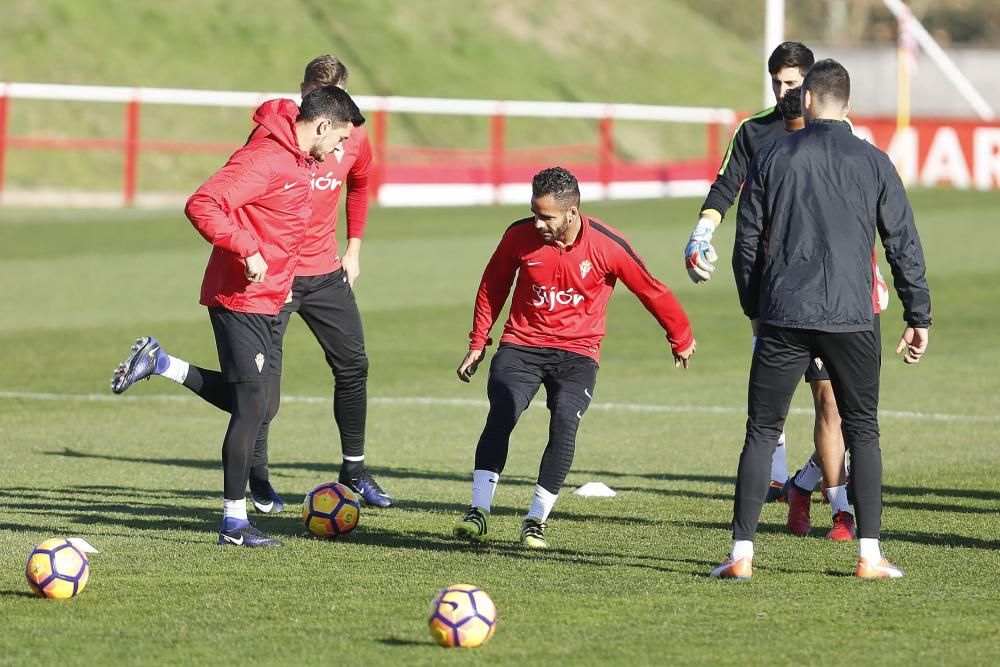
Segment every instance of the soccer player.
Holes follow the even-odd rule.
[[[926,350],[932,309],[921,245],[904,187],[892,163],[883,152],[853,135],[845,120],[849,107],[850,82],[848,72],[833,59],[816,62],[802,83],[802,101],[807,127],[754,155],[739,208],[732,264],[742,307],[757,335],[749,377],[747,434],[740,459],[734,500],[733,545],[729,558],[710,572],[713,577],[745,579],[752,576],[753,540],[767,489],[767,468],[799,378],[816,356],[826,361],[843,424],[843,431],[851,459],[851,479],[859,537],[859,559],[856,575],[862,578],[897,578],[904,573],[884,558],[879,545],[881,513],[881,460],[878,419],[881,342],[871,300],[874,277],[869,268],[877,232],[885,249],[907,325],[896,350],[908,364],[918,362]]]
[[[750,116],[739,124],[730,142],[719,171],[702,206],[698,221],[685,249],[685,263],[689,276],[696,284],[710,280],[718,256],[711,243],[713,235],[729,208],[733,205],[742,186],[752,157],[757,151],[775,140],[800,129],[804,124],[800,113],[794,109],[796,92],[788,96],[788,91],[796,91],[814,61],[813,52],[800,42],[784,42],[774,49],[768,60],[768,70],[771,76],[775,105]],[[788,476],[785,436],[781,433],[771,465],[771,482],[768,494],[768,502],[780,501]],[[817,403],[817,421],[822,413],[814,390],[814,399]]]
[[[363,127],[358,126],[344,143],[322,162],[310,182],[313,196],[313,215],[302,246],[289,300],[282,307],[274,334],[274,371],[269,378],[268,409],[254,448],[249,481],[251,499],[258,512],[283,512],[284,502],[270,483],[268,465],[268,427],[280,408],[280,375],[284,334],[292,314],[297,312],[307,324],[323,350],[334,375],[334,417],[339,430],[343,462],[338,480],[354,490],[369,506],[388,507],[394,502],[365,467],[365,439],[368,360],[366,355],[362,323],[352,287],[360,271],[360,249],[367,218],[369,199],[368,181],[373,167],[371,145]],[[345,90],[349,72],[345,65],[333,56],[322,54],[307,64],[300,90],[304,97],[321,86],[332,85]],[[181,381],[204,398],[216,394],[215,389],[222,381],[217,371],[191,366]],[[339,195],[346,186],[347,247],[342,258],[338,253],[336,230]],[[266,136],[270,129],[259,125],[251,135],[251,139]]]
[[[340,437],[342,460],[339,481],[352,489],[370,506],[388,507],[394,502],[365,467],[368,362],[361,318],[352,288],[360,272],[360,253],[370,197],[369,178],[373,168],[371,144],[363,128],[358,128],[320,167],[311,183],[313,196],[313,217],[306,235],[289,302],[281,309],[277,353],[280,364],[282,349],[280,341],[293,313],[298,313],[317,340],[334,375],[333,410]],[[280,511],[284,504],[270,483],[267,465],[269,421],[264,423],[256,444],[250,478],[251,498],[259,511]],[[303,96],[322,86],[331,85],[346,89],[349,73],[345,65],[332,55],[320,55],[307,64],[300,89]],[[347,246],[342,257],[338,252],[336,233],[339,197],[346,188],[346,207]],[[269,413],[273,417],[279,409],[280,375],[274,375]],[[265,132],[265,128],[258,128],[254,134]]]
[[[492,359],[487,387],[490,409],[475,453],[471,506],[454,528],[454,535],[480,542],[487,540],[493,495],[506,462],[511,432],[541,385],[545,387],[550,418],[548,442],[543,454],[532,503],[522,524],[520,540],[528,548],[547,549],[546,522],[573,461],[577,428],[593,397],[601,342],[605,334],[606,308],[615,284],[620,279],[640,300],[666,332],[676,365],[686,368],[696,346],[686,314],[667,287],[654,278],[627,240],[616,230],[579,212],[580,194],[577,179],[564,168],[554,167],[535,174],[532,184],[531,216],[511,224],[486,266],[476,299],[469,349],[457,370],[458,378],[468,383],[485,355],[490,330],[500,314],[514,284],[510,310],[497,352]]]
[[[257,530],[247,519],[245,495],[253,445],[268,414],[271,376],[281,372],[274,344],[281,309],[291,289],[306,228],[312,216],[312,195],[309,188],[314,160],[321,160],[339,147],[365,119],[349,95],[337,86],[324,86],[305,96],[300,107],[287,100],[266,101],[254,115],[254,121],[268,132],[252,138],[189,198],[184,213],[213,248],[202,285],[200,302],[208,308],[216,340],[221,371],[207,379],[190,364],[167,356],[153,338],[141,338],[112,378],[112,389],[119,394],[139,379],[158,373],[184,383],[205,399],[232,414],[222,447],[224,478],[223,520],[218,544],[251,547],[281,546],[281,542]]]
[[[704,202],[698,223],[685,249],[685,260],[689,275],[696,284],[711,278],[717,256],[710,240],[726,212],[732,206],[744,180],[749,163],[756,152],[804,126],[801,113],[799,85],[815,60],[811,50],[799,42],[784,42],[773,51],[767,63],[777,104],[743,121],[733,136],[717,178]],[[827,370],[820,359],[815,359],[804,375],[813,396],[815,412],[814,439],[815,452],[793,476],[789,477],[786,457],[785,434],[780,434],[777,447],[771,462],[770,482],[766,502],[787,499],[789,504],[787,526],[793,534],[804,536],[811,532],[810,508],[811,494],[822,478],[826,481],[831,502],[832,526],[827,537],[836,540],[850,540],[856,536],[853,512],[847,498],[844,466],[845,446],[841,430],[841,420]],[[873,305],[876,313],[888,303],[888,291],[873,255],[875,282]]]

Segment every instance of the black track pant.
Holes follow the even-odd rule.
[[[333,413],[339,431],[342,456],[359,458],[364,456],[367,403],[367,383],[369,364],[365,348],[363,326],[353,291],[346,279],[346,273],[342,268],[330,274],[296,277],[293,284],[292,301],[284,305],[279,315],[279,331],[273,346],[279,372],[283,353],[282,340],[292,314],[297,312],[309,328],[324,352],[326,360],[334,376]],[[280,404],[280,377],[269,400],[273,409],[257,437],[251,462],[251,483],[268,480],[268,427]]]
[[[231,311],[221,308],[209,308],[209,315],[215,335],[221,372],[203,372],[195,367],[189,368],[190,388],[195,384],[200,384],[200,389],[206,392],[206,400],[227,410],[231,416],[222,447],[222,459],[224,475],[224,497],[228,500],[239,500],[244,498],[249,475],[250,457],[256,437],[267,414],[270,379],[273,375],[272,343],[276,324],[275,318],[267,315]]]
[[[576,434],[581,419],[592,399],[599,364],[588,357],[559,349],[530,347],[502,344],[491,363],[487,389],[490,407],[486,423],[476,449],[475,468],[501,473],[508,455],[510,436],[519,418],[541,386],[545,385],[550,416],[548,441],[540,465],[537,483],[551,493],[558,494],[570,469],[575,451]]]
[[[256,437],[250,461],[251,466],[250,479],[258,483],[268,480],[268,445],[269,425],[280,408],[280,375],[282,366],[283,336],[292,314],[297,311],[311,330],[324,351],[327,362],[334,374],[334,417],[340,432],[342,455],[350,457],[364,457],[368,362],[365,350],[363,330],[359,311],[344,271],[340,269],[333,273],[319,276],[295,278],[293,289],[293,300],[284,306],[272,331],[271,362],[264,418]],[[191,365],[184,385],[204,400],[224,411],[233,413],[232,395],[220,372]]]
[[[813,357],[821,357],[828,370],[841,416],[844,436],[851,463],[851,489],[856,511],[859,537],[879,538],[882,505],[881,490],[882,467],[877,416],[881,354],[881,342],[876,319],[875,330],[846,333],[833,333],[762,326],[758,334],[750,372],[748,392],[748,415],[745,444],[740,458],[734,503],[733,537],[737,540],[753,540],[768,487],[771,457],[784,424],[795,389]]]

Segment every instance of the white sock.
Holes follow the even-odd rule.
[[[785,444],[785,435],[783,432],[778,439],[778,444],[772,456],[771,465],[771,480],[783,483],[788,479],[787,456]]]
[[[481,470],[474,470],[473,478],[472,497],[472,505],[480,508],[488,512],[491,510],[493,497],[498,483],[499,474],[491,471]]]
[[[822,471],[811,458],[806,465],[801,469],[794,479],[794,483],[801,489],[808,492],[812,492],[819,483],[822,478]]]
[[[536,484],[532,503],[528,512],[525,518],[532,518],[544,523],[547,519],[559,494],[552,494],[541,486]]]
[[[169,365],[160,375],[165,378],[175,381],[179,384],[183,384],[187,376],[189,370],[190,364],[183,360],[168,355],[169,361]]]
[[[752,560],[754,552],[753,542],[748,540],[734,540],[730,557],[734,561],[738,561],[744,558],[749,558]]]
[[[248,521],[245,496],[244,498],[237,500],[232,500],[224,499],[223,506],[224,518],[234,519],[244,521]]]
[[[827,495],[830,501],[832,514],[835,515],[840,512],[847,512],[853,514],[853,512],[847,498],[847,488],[845,484],[844,486],[830,487],[827,488]]]
[[[869,561],[879,561],[882,557],[879,541],[878,539],[868,538],[859,538],[859,557]]]

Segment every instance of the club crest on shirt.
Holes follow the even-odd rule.
[[[592,268],[592,265],[590,261],[585,259],[580,263],[579,267],[581,278],[585,278]]]
[[[341,146],[333,150],[333,154],[338,163],[342,162],[345,152],[344,148]]]
[[[259,372],[262,373],[263,366],[265,357],[262,353],[258,353],[255,357],[255,362]]]

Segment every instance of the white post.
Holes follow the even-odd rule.
[[[766,70],[766,63],[771,53],[778,45],[784,41],[784,31],[785,5],[784,0],[766,0],[765,20],[763,50],[763,57],[765,65],[762,108],[771,107],[774,103],[774,95],[772,90],[770,74]]]
[[[994,121],[995,114],[987,101],[982,97],[964,74],[959,70],[955,64],[916,18],[910,17],[909,26],[917,42],[940,69],[963,97],[975,111],[982,121]],[[899,21],[908,11],[908,7],[900,0],[883,0],[884,4],[894,15]]]

